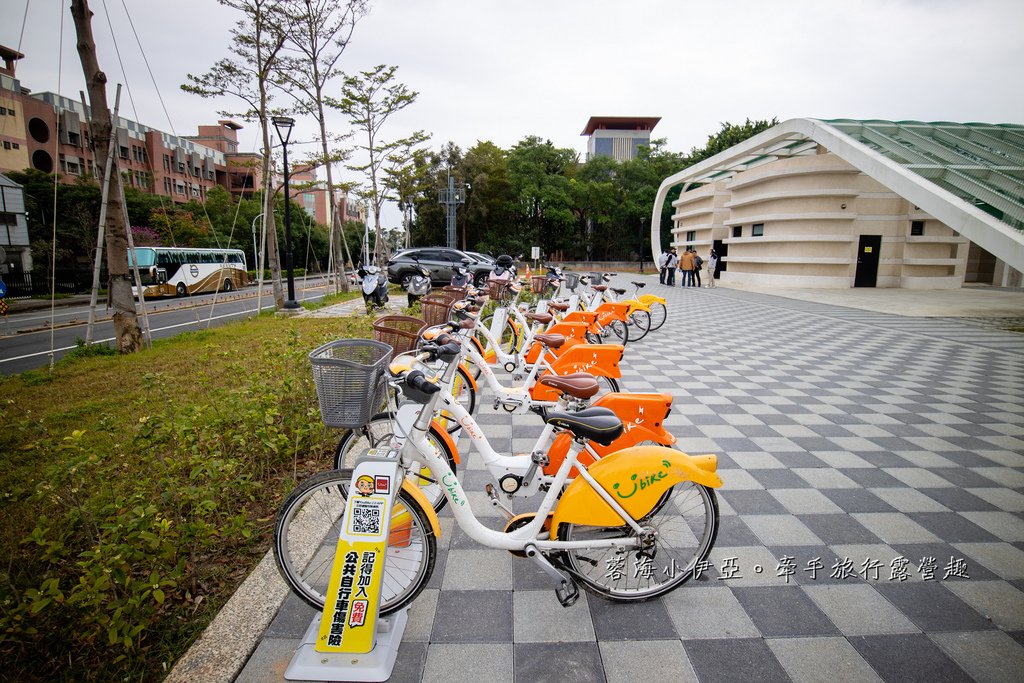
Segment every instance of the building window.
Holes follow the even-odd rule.
[[[752,237],[758,237],[763,236],[764,232],[764,224],[762,223],[752,224]]]
[[[119,146],[119,154],[120,158],[125,159],[129,159],[129,151],[128,147]]]
[[[8,141],[3,141],[3,147],[6,151],[11,149],[11,143]]]
[[[164,170],[170,171],[171,170],[170,159],[169,155],[164,154],[163,157],[163,164]]]
[[[0,225],[11,227],[17,227],[17,221],[16,214],[7,212],[9,213],[0,213]]]
[[[925,221],[916,220],[911,222],[911,226],[910,231],[911,236],[924,236],[924,231]]]
[[[166,177],[164,179],[164,191],[168,194],[172,193],[171,192],[171,179]]]
[[[15,149],[20,149],[20,144],[15,142],[16,143],[12,143],[12,148]]]
[[[732,232],[732,238],[742,238],[742,226],[738,225],[733,227]]]
[[[68,131],[68,141],[70,145],[81,147],[81,138],[80,134],[73,132]]]
[[[691,230],[686,232],[686,240],[687,242],[691,242],[695,241],[696,237],[696,232],[695,230]]]

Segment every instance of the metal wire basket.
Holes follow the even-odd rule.
[[[565,278],[564,287],[569,290],[574,290],[578,287],[579,283],[580,275],[577,273],[568,272],[564,272],[563,277]]]
[[[427,324],[424,320],[409,316],[393,315],[380,318],[373,322],[374,340],[391,346],[395,355],[416,349],[420,334]]]
[[[346,339],[330,342],[317,348],[309,354],[323,422],[328,426],[352,429],[363,426],[369,421],[377,401],[382,395],[384,370],[392,356],[392,347],[382,342],[363,339]]]

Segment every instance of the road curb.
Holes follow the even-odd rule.
[[[220,610],[199,638],[174,665],[164,683],[231,683],[241,671],[289,593],[289,589],[279,575],[272,551],[268,551],[254,569]]]

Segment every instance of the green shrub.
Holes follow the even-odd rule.
[[[367,319],[260,319],[155,342],[152,350],[124,357],[82,352],[57,368],[47,383],[12,377],[0,383],[6,401],[0,413],[8,428],[0,433],[0,520],[5,530],[0,546],[7,560],[0,572],[0,654],[9,680],[148,680],[158,678],[185,650],[269,547],[269,532],[277,506],[299,477],[329,466],[329,454],[339,434],[321,426],[307,353],[332,338],[370,336]]]

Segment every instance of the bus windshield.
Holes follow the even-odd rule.
[[[156,264],[156,253],[154,249],[150,248],[136,248],[135,250],[137,265],[141,268],[147,268]],[[129,266],[136,265],[132,262],[131,255],[131,251],[129,248]]]

